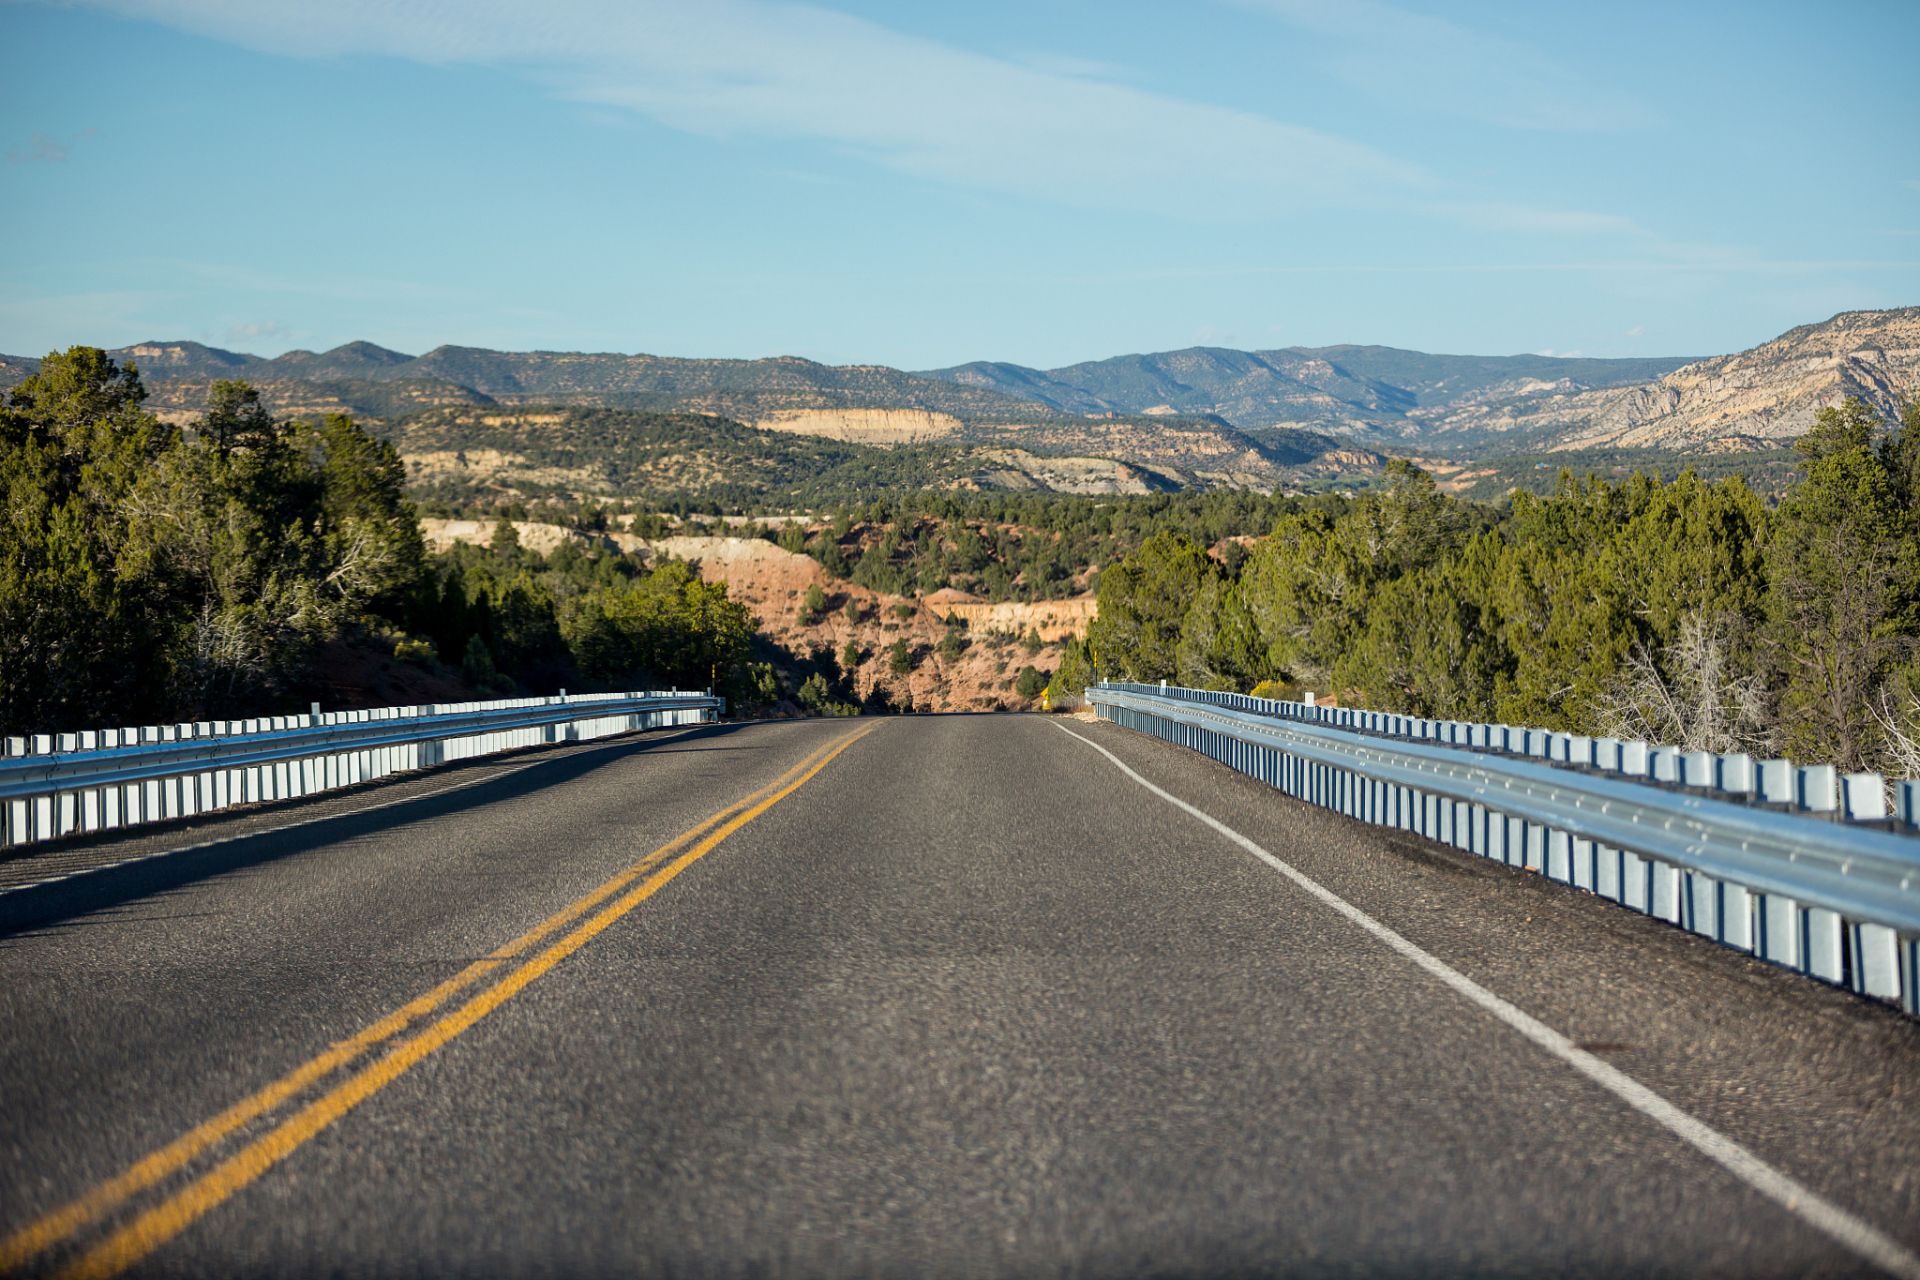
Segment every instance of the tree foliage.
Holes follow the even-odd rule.
[[[419,527],[403,492],[404,472],[395,452],[342,416],[314,425],[275,422],[244,383],[215,383],[206,414],[183,433],[145,413],[139,374],[92,347],[50,354],[37,373],[15,388],[0,416],[0,487],[7,513],[0,553],[0,723],[17,732],[180,717],[222,716],[271,706],[304,693],[313,645],[347,621],[403,595],[419,577],[423,556]]]
[[[1236,571],[1173,532],[1157,533],[1101,577],[1099,614],[1083,651],[1066,659],[1080,685],[1098,676],[1247,691],[1264,680],[1289,689],[1317,688],[1347,703],[1434,717],[1497,721],[1670,741],[1694,749],[1772,752],[1859,769],[1900,770],[1920,731],[1920,410],[1911,404],[1891,432],[1867,406],[1853,400],[1822,411],[1799,447],[1806,473],[1772,511],[1735,475],[1708,484],[1690,471],[1667,483],[1637,474],[1619,485],[1564,473],[1551,495],[1515,494],[1504,517],[1454,501],[1412,463],[1395,463],[1385,484],[1345,507],[1284,511]]]
[[[1202,548],[1181,533],[1163,532],[1153,536],[1123,562],[1103,573],[1098,596],[1098,615],[1089,628],[1087,641],[1099,666],[1129,681],[1174,680],[1178,675],[1178,651],[1189,604],[1217,570]]]
[[[0,731],[30,733],[270,712],[320,695],[314,662],[320,643],[343,632],[387,634],[402,627],[395,656],[445,664],[482,692],[656,683],[692,688],[743,681],[751,619],[721,584],[705,584],[683,563],[649,568],[635,557],[586,555],[569,544],[545,558],[522,549],[511,522],[501,521],[489,548],[467,547],[429,560],[396,450],[341,414],[316,422],[276,421],[244,382],[216,382],[204,414],[182,431],[145,412],[139,372],[90,347],[51,354],[0,410]]]

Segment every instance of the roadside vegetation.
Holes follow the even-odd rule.
[[[1404,460],[1393,465],[1386,485],[1337,513],[1318,509],[1284,514],[1238,566],[1222,562],[1192,536],[1159,531],[1099,579],[1099,618],[1063,661],[1054,685],[1074,692],[1098,676],[1244,691],[1266,683],[1287,697],[1309,688],[1346,704],[1431,717],[1503,722],[1680,744],[1690,750],[1753,751],[1909,777],[1920,772],[1920,404],[1891,432],[1864,403],[1828,408],[1796,446],[1803,476],[1772,509],[1734,475],[1710,483],[1689,471],[1666,483],[1637,474],[1620,483],[1563,473],[1551,495],[1515,494],[1503,520],[1436,491],[1432,477]]]
[[[0,732],[14,734],[271,713],[303,707],[325,691],[322,649],[343,640],[382,647],[392,660],[434,667],[477,696],[674,683],[698,688],[742,666],[752,625],[744,610],[683,565],[648,566],[634,557],[531,556],[506,542],[479,555],[428,556],[396,451],[339,414],[317,423],[275,421],[244,382],[216,383],[206,413],[182,430],[142,410],[145,392],[133,365],[119,366],[98,349],[78,347],[50,357],[11,393],[0,418]]]

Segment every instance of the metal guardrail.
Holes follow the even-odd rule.
[[[1504,726],[1428,720],[1174,688],[1105,684],[1086,690],[1100,717],[1192,748],[1292,795],[1368,822],[1406,829],[1570,884],[1760,957],[1920,1013],[1920,840],[1911,834],[1920,811],[1920,781],[1897,784],[1895,813],[1888,813],[1885,782],[1877,775],[1838,776],[1830,766],[1806,767]]]
[[[726,710],[722,697],[674,692],[598,694],[380,708],[367,710],[180,724],[7,739],[0,765],[0,846],[22,845],[65,835],[188,816],[234,805],[306,795],[412,769],[515,748],[709,720]]]

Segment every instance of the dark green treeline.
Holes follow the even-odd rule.
[[[1437,493],[1431,478],[1407,462],[1396,463],[1386,485],[1336,516],[1317,510],[1283,516],[1234,573],[1180,534],[1160,533],[1101,577],[1099,618],[1055,678],[1062,692],[1098,676],[1245,691],[1269,681],[1286,697],[1310,688],[1343,703],[1430,717],[1511,723],[1680,744],[1694,750],[1748,750],[1910,777],[1920,769],[1920,406],[1889,433],[1867,406],[1854,401],[1824,411],[1799,445],[1806,477],[1771,511],[1736,476],[1708,485],[1689,473],[1666,485],[1638,476],[1617,485],[1565,476],[1552,496],[1515,495],[1509,517],[1488,528],[1482,510]]]
[[[343,636],[461,674],[470,686],[494,694],[675,683],[692,688],[743,670],[751,624],[743,608],[680,564],[649,568],[633,557],[539,557],[498,539],[494,549],[429,558],[396,451],[340,414],[316,424],[274,421],[244,382],[216,382],[206,414],[182,430],[142,410],[145,393],[134,365],[119,366],[97,348],[76,347],[50,356],[0,409],[0,733],[17,734],[274,713],[322,696],[322,646]]]

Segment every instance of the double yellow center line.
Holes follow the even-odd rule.
[[[647,899],[700,858],[817,775],[834,758],[876,727],[877,723],[829,742],[768,786],[689,829],[518,938],[239,1103],[0,1242],[0,1270],[13,1271],[162,1181],[214,1146],[377,1047],[390,1050],[156,1206],[138,1215],[56,1273],[60,1280],[96,1280],[114,1275],[158,1248],[358,1105],[487,1015]],[[401,1040],[402,1034],[463,991],[498,975],[498,980],[415,1035]],[[592,911],[591,917],[527,959],[519,958]]]

